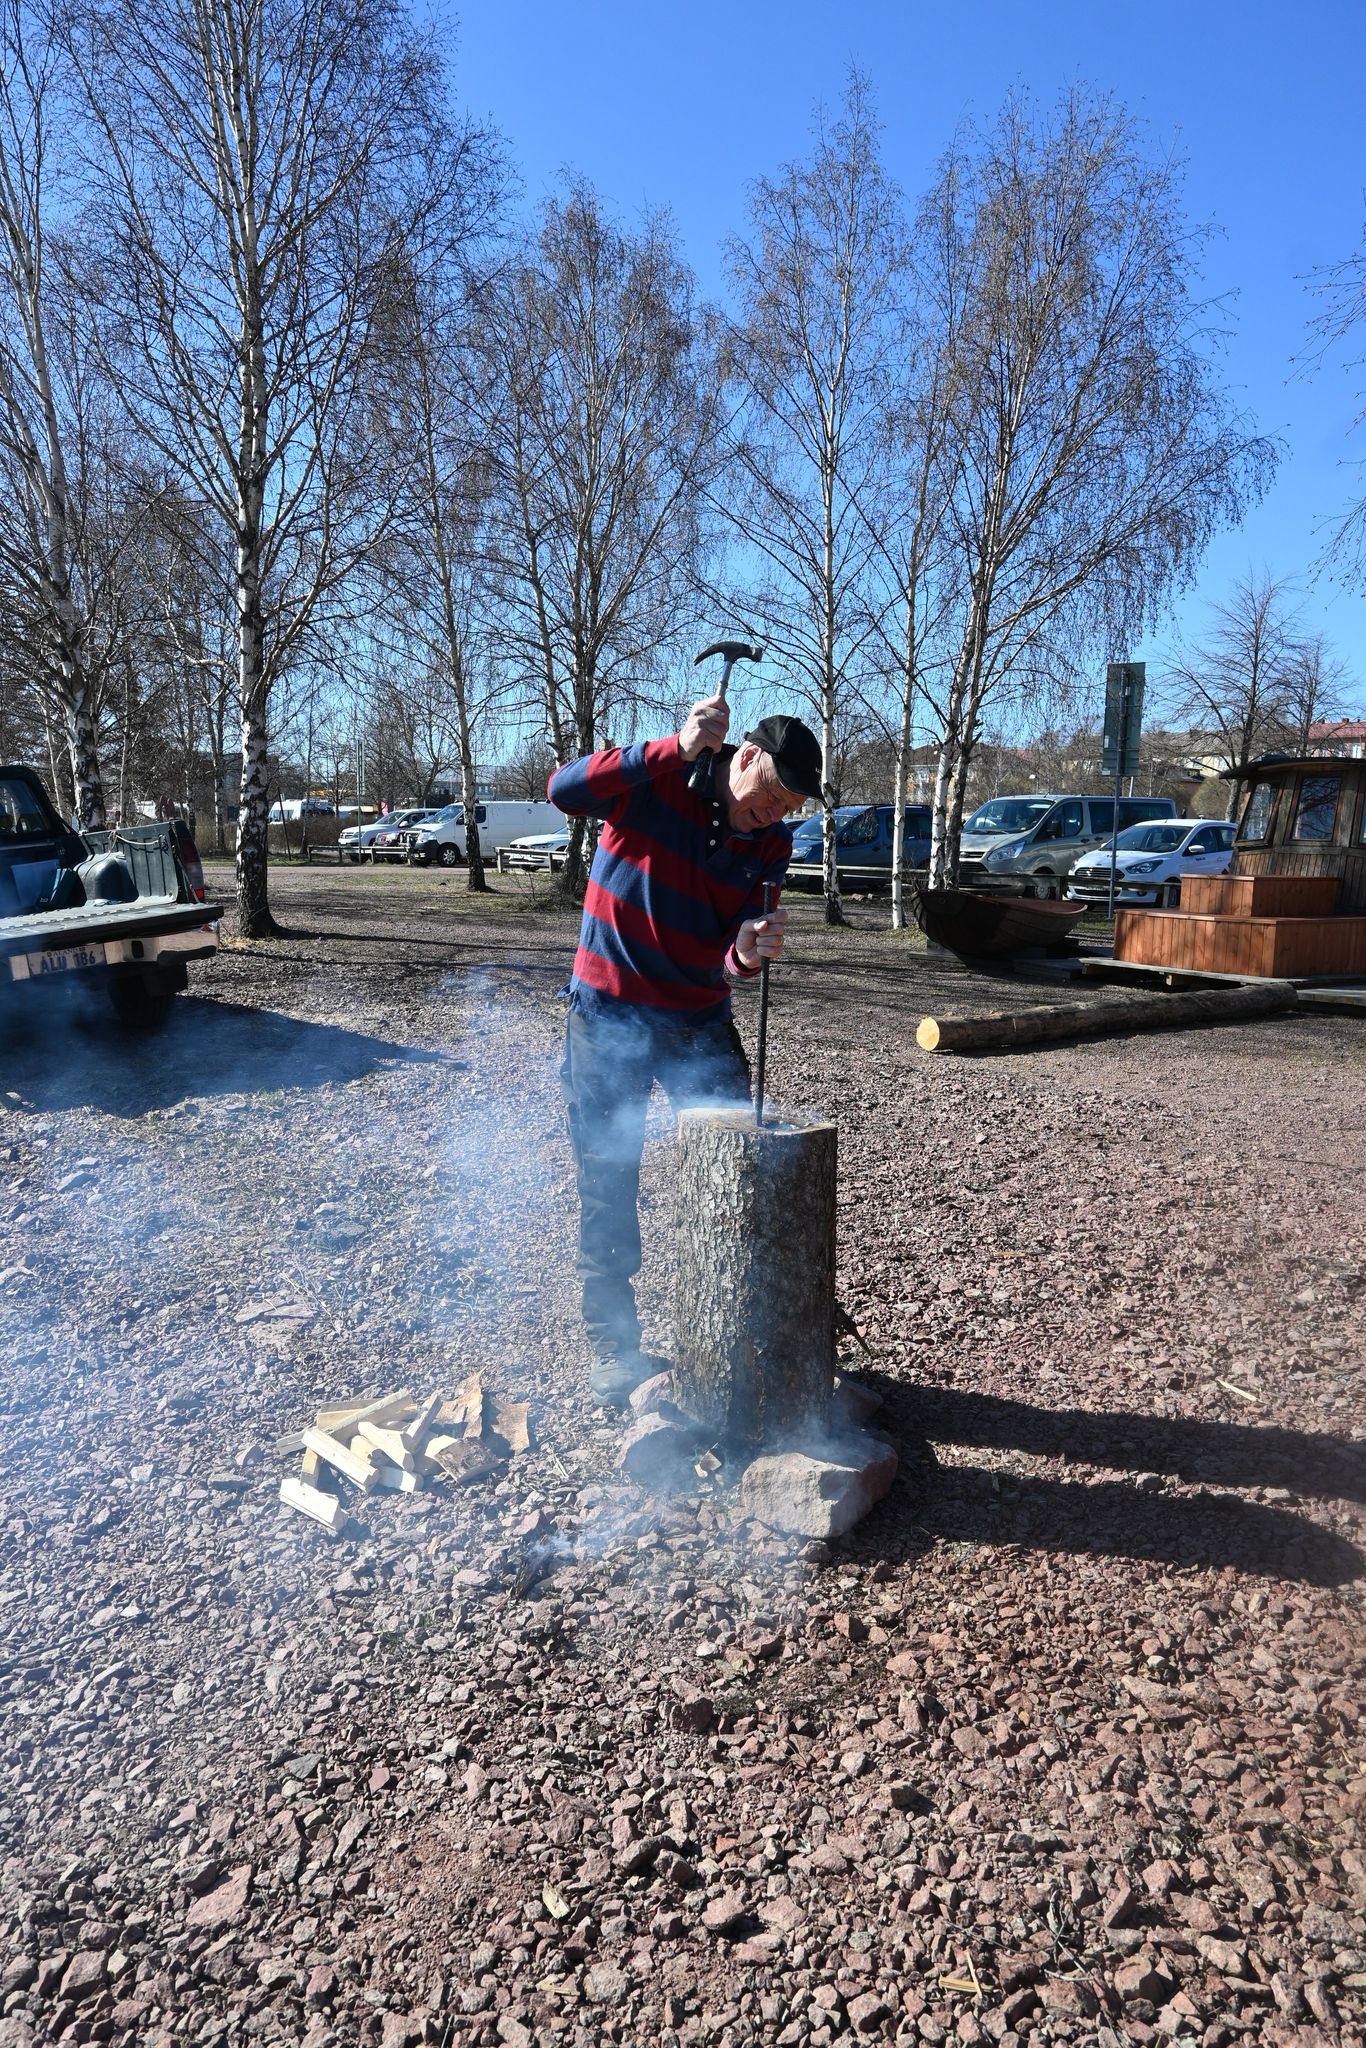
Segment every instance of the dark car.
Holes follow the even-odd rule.
[[[841,887],[875,889],[890,885],[895,811],[892,805],[841,807],[835,811],[837,868]],[[794,828],[792,857],[788,869],[788,884],[799,887],[823,886],[824,817],[820,814],[802,821]],[[904,815],[903,871],[927,866],[931,840],[931,810],[927,804],[906,805]]]

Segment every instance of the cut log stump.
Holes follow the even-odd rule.
[[[801,1119],[757,1124],[747,1110],[697,1109],[679,1115],[676,1183],[678,1266],[674,1308],[676,1385],[679,1404],[722,1438],[742,1444],[768,1443],[826,1423],[833,1384],[837,1131],[830,1122]]]

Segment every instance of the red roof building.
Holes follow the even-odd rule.
[[[1316,722],[1310,726],[1308,736],[1310,749],[1315,752],[1355,758],[1366,758],[1366,720],[1341,720],[1333,722]]]

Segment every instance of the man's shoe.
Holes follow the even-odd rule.
[[[634,1389],[667,1368],[667,1362],[635,1351],[615,1355],[600,1354],[595,1357],[590,1376],[590,1392],[596,1405],[619,1410],[625,1408]]]

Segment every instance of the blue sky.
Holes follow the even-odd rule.
[[[1366,601],[1310,575],[1327,520],[1355,486],[1346,469],[1353,379],[1335,366],[1306,381],[1293,372],[1314,305],[1303,277],[1357,247],[1366,210],[1366,0],[1152,0],[1119,8],[1110,0],[985,0],[946,8],[868,0],[631,5],[626,0],[522,0],[522,5],[470,7],[458,19],[454,70],[460,100],[504,134],[532,204],[552,189],[563,166],[583,172],[623,215],[666,204],[706,294],[721,292],[720,244],[744,224],[749,183],[807,150],[813,106],[838,101],[851,62],[870,78],[883,122],[886,164],[911,198],[962,118],[989,118],[1009,88],[1024,84],[1046,101],[1077,80],[1111,93],[1146,124],[1152,149],[1188,159],[1188,213],[1220,230],[1206,255],[1206,289],[1236,293],[1224,373],[1239,402],[1286,444],[1278,479],[1264,504],[1212,547],[1176,623],[1198,633],[1207,600],[1219,600],[1239,573],[1265,570],[1303,585],[1306,624],[1324,632],[1357,679],[1356,701],[1366,707]],[[1159,668],[1166,635],[1132,651]]]

